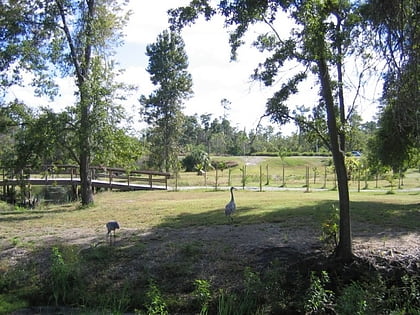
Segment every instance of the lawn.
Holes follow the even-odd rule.
[[[209,314],[232,308],[238,310],[236,314],[272,314],[305,309],[310,288],[308,271],[290,278],[285,277],[287,268],[303,263],[307,267],[318,271],[321,253],[326,253],[320,240],[322,222],[330,217],[333,206],[337,204],[337,192],[330,190],[307,192],[301,191],[252,191],[239,189],[234,192],[237,208],[232,225],[224,215],[224,206],[230,199],[228,191],[210,188],[186,191],[103,192],[95,195],[95,205],[83,208],[77,203],[58,205],[45,205],[33,210],[15,209],[0,203],[0,220],[2,233],[0,239],[0,313],[31,306],[60,307],[57,311],[64,313],[63,307],[71,307],[71,313],[84,313],[93,311],[109,313],[135,312],[139,314],[165,314],[157,310],[166,310],[170,313],[196,314],[206,306]],[[382,191],[360,193],[353,191],[350,196],[355,254],[368,260],[380,253],[381,264],[385,260],[418,256],[420,211],[420,193],[416,191],[389,193]],[[116,237],[106,238],[105,222],[116,219],[122,228],[116,231]],[[376,292],[388,297],[391,289],[378,280],[377,286],[371,285]],[[389,309],[388,300],[378,305],[378,298],[373,295],[366,305],[374,305]],[[337,276],[334,269],[331,273],[334,283],[348,283]],[[351,279],[356,281],[364,271],[356,269]],[[248,296],[247,290],[252,290],[255,301]],[[280,288],[288,288],[288,293],[280,292]],[[418,278],[409,278],[415,285]],[[394,301],[400,310],[405,307]],[[320,292],[314,292],[313,299]],[[401,300],[408,301],[404,295]]]
[[[238,165],[230,169],[218,170],[211,169],[206,172],[205,176],[192,172],[179,172],[177,179],[173,178],[170,182],[170,186],[193,186],[216,187],[223,187],[232,186],[242,187],[245,180],[245,186],[260,187],[261,184],[262,189],[270,187],[278,187],[301,188],[306,187],[308,181],[311,188],[318,189],[333,189],[336,185],[336,181],[332,164],[332,159],[328,157],[286,157],[282,158],[278,157],[244,156],[246,157],[213,157],[212,160],[220,162],[234,162]],[[349,183],[350,190],[383,190],[420,188],[420,174],[419,169],[409,169],[400,179],[392,177],[390,173],[372,176],[364,172],[353,171]],[[356,163],[363,161],[357,158],[348,158]]]
[[[95,205],[87,208],[80,208],[77,203],[45,206],[35,210],[4,210],[0,212],[0,219],[2,223],[2,238],[8,240],[18,237],[25,238],[40,235],[53,235],[69,229],[80,229],[100,233],[105,230],[104,225],[108,220],[117,220],[122,228],[139,229],[155,228],[164,226],[175,228],[226,224],[227,220],[224,214],[224,206],[230,199],[228,191],[197,190],[172,192],[163,191],[111,192],[100,193],[95,196]],[[285,221],[291,217],[304,218],[316,227],[329,215],[332,205],[337,205],[337,191],[326,191],[307,193],[300,191],[275,191],[257,192],[237,189],[235,193],[237,208],[235,216],[235,224],[254,224]],[[386,227],[417,229],[419,220],[419,192],[410,192],[391,194],[380,192],[352,192],[351,197],[351,207],[352,217],[355,222],[360,221]]]

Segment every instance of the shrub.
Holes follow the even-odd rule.
[[[76,304],[82,296],[82,283],[78,266],[78,257],[77,253],[73,247],[66,248],[62,251],[57,247],[53,247],[51,257],[52,262],[50,280],[49,284],[54,301],[56,305],[61,304]]]
[[[332,204],[332,209],[329,218],[325,220],[322,224],[321,229],[321,234],[320,239],[324,244],[328,250],[333,250],[337,247],[338,243],[339,221],[339,210],[337,206],[333,205]]]
[[[149,285],[149,288],[146,294],[148,301],[147,306],[146,304],[147,314],[152,315],[165,315],[169,314],[166,303],[163,298],[160,290],[156,284],[152,281]]]
[[[197,279],[194,283],[195,285],[194,295],[198,302],[200,306],[200,315],[203,315],[208,314],[209,303],[211,299],[211,292],[210,285],[209,281]]]
[[[334,296],[334,294],[332,291],[325,288],[326,284],[329,282],[329,277],[327,271],[322,271],[320,277],[317,276],[315,272],[311,272],[310,282],[310,286],[307,292],[305,301],[304,306],[305,312],[310,314],[315,313],[324,313],[330,305],[331,307]]]
[[[197,149],[195,150],[194,150],[182,160],[182,164],[185,169],[187,172],[204,170],[208,168],[210,164],[210,158],[206,152],[202,150],[198,149]]]

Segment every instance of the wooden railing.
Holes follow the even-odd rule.
[[[94,166],[90,168],[90,175],[93,187],[113,188],[123,190],[156,189],[167,189],[168,185],[169,173],[156,171],[142,170],[126,170],[122,168],[114,168],[98,166]],[[39,169],[26,168],[18,172],[3,169],[0,183],[5,191],[5,186],[14,186],[23,185],[27,183],[34,185],[80,185],[80,176],[79,167],[75,165],[54,164],[56,165],[45,165]]]

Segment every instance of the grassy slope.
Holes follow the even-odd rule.
[[[306,183],[305,178],[307,166],[309,169],[310,185],[314,188],[324,188],[324,183],[328,189],[333,188],[335,177],[331,166],[332,162],[331,158],[327,157],[285,157],[283,160],[279,157],[213,157],[212,160],[228,162],[231,161],[235,162],[239,165],[231,169],[231,185],[242,186],[242,170],[246,165],[247,181],[247,186],[259,186],[260,178],[260,169],[262,172],[262,184],[267,185],[267,169],[268,175],[269,186],[277,187],[283,185],[283,165],[284,167],[284,179],[287,187],[303,187]],[[208,170],[206,179],[202,176],[197,176],[195,172],[189,173],[183,172],[179,174],[178,186],[215,186],[216,178],[216,172],[213,170]],[[408,170],[402,183],[402,188],[420,188],[420,174],[418,169]],[[390,189],[390,183],[385,176],[380,176],[378,182],[373,178],[369,178],[367,188],[372,189]],[[229,170],[218,171],[218,186],[228,186]],[[351,190],[358,190],[357,178],[358,174],[353,174],[352,180],[349,182]],[[366,188],[363,174],[361,174],[360,189]],[[398,180],[394,180],[394,189],[398,184]],[[171,180],[170,185],[175,186],[175,180]],[[323,181],[326,174],[326,182]]]

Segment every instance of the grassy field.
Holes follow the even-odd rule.
[[[170,182],[170,186],[198,186],[215,187],[217,182],[218,187],[235,186],[241,187],[245,179],[246,186],[259,187],[261,183],[262,188],[269,187],[280,187],[299,188],[306,187],[307,179],[307,170],[310,174],[308,179],[310,187],[332,189],[336,186],[335,181],[335,177],[331,158],[327,157],[287,157],[283,158],[277,157],[257,157],[247,156],[245,157],[213,157],[212,160],[222,162],[236,162],[238,166],[223,171],[209,170],[204,177],[193,172],[188,173],[182,172],[178,174],[177,184],[174,178]],[[353,172],[349,184],[351,190],[362,190],[373,189],[380,190],[420,188],[420,174],[419,169],[409,169],[399,181],[398,178],[391,179],[391,174],[383,174],[377,177],[368,176],[363,173]],[[354,161],[361,161],[356,158],[350,158]]]
[[[337,206],[338,192],[330,189],[308,192],[300,190],[254,191],[238,189],[234,192],[237,208],[232,225],[224,215],[224,207],[230,198],[228,190],[215,190],[210,184],[207,189],[178,191],[103,192],[95,195],[95,205],[83,208],[77,203],[54,205],[44,205],[32,210],[13,207],[0,202],[0,314],[7,314],[16,309],[35,305],[62,306],[71,307],[69,313],[77,313],[73,307],[82,308],[82,312],[156,314],[174,313],[185,314],[276,314],[296,310],[301,313],[308,307],[307,303],[324,291],[322,286],[308,298],[311,291],[309,273],[290,278],[285,277],[288,264],[307,261],[308,252],[320,251],[321,224],[330,217],[332,209]],[[354,240],[361,255],[363,249],[383,251],[394,246],[405,258],[410,251],[404,252],[403,241],[410,236],[417,245],[420,217],[420,191],[413,189],[408,191],[396,190],[392,194],[386,186],[384,190],[351,191],[351,214]],[[395,287],[395,282],[372,277],[366,279],[366,288],[360,296],[366,296],[366,307],[372,307],[372,313],[380,313],[385,309],[409,310],[401,301],[418,306],[420,301],[411,301],[404,295],[408,287],[415,288],[418,278],[408,278],[410,286],[405,285],[400,293]],[[250,159],[247,169],[249,175],[259,171],[259,165],[269,162],[269,169],[280,171],[283,167],[280,159]],[[311,167],[319,167],[320,159],[292,159],[294,176],[304,176],[308,160],[312,162]],[[121,226],[112,244],[106,237],[105,223],[116,219]],[[414,188],[418,187],[418,173],[412,170],[406,180]],[[190,176],[199,181],[194,184],[189,179],[187,184],[200,186],[201,177],[194,174],[181,174],[181,178]],[[339,277],[333,279],[338,287],[348,283]],[[356,270],[352,281],[356,281],[364,271]],[[345,290],[340,287],[335,289],[337,296]],[[385,300],[385,296],[397,296],[393,301]],[[420,296],[415,289],[409,296]],[[366,275],[372,274],[369,264]],[[221,178],[227,180],[226,170]],[[341,307],[337,298],[337,310]]]
[[[95,205],[88,208],[80,208],[77,203],[62,205],[52,205],[33,210],[10,210],[10,206],[3,204],[3,208],[0,212],[0,220],[2,224],[2,239],[10,241],[15,238],[32,238],[42,234],[53,235],[67,229],[84,229],[100,233],[104,228],[104,224],[110,220],[118,220],[123,228],[138,229],[165,227],[175,228],[226,224],[227,220],[224,215],[224,206],[229,200],[228,191],[209,191],[199,190],[172,192],[161,191],[143,192],[106,192],[95,195]],[[253,224],[285,221],[292,217],[302,217],[318,226],[328,215],[333,205],[337,205],[337,191],[327,191],[307,193],[299,191],[278,191],[256,192],[237,190],[235,194],[237,209],[235,216],[235,224]],[[419,206],[420,192],[412,192],[389,194],[381,192],[362,193],[352,192],[351,197],[351,205],[352,219],[386,227],[403,228],[414,230],[419,227],[420,217]]]

